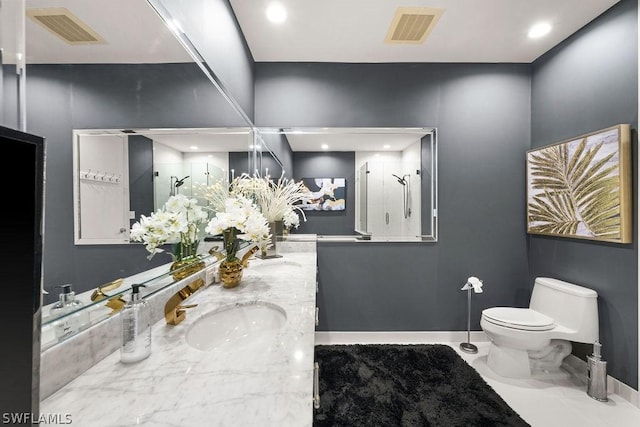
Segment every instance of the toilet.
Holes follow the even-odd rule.
[[[599,337],[597,294],[594,290],[552,278],[538,277],[535,281],[529,308],[494,307],[483,310],[480,323],[481,327],[491,342],[487,360],[488,366],[500,376],[514,378],[546,377],[562,373],[560,366],[564,358],[571,353],[571,342],[594,343]]]

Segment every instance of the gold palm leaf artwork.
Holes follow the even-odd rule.
[[[591,134],[582,136],[572,140],[529,151],[527,157],[528,183],[528,204],[527,209],[529,233],[553,235],[626,243],[631,242],[630,219],[631,213],[629,125],[619,125]]]

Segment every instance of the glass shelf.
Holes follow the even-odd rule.
[[[174,263],[170,262],[132,276],[115,280],[122,280],[121,284],[116,288],[110,291],[102,290],[103,297],[94,301],[90,300],[98,289],[107,287],[109,283],[103,284],[98,288],[78,294],[74,297],[83,304],[77,309],[58,316],[52,317],[49,312],[57,302],[52,303],[44,307],[42,313],[42,350],[49,348],[72,337],[77,334],[118,313],[128,298],[133,284],[141,284],[140,291],[142,298],[147,298],[186,278],[176,280],[173,276],[181,271],[188,269],[190,264],[170,272],[170,267]],[[73,316],[81,317],[81,327],[72,334],[61,338],[55,338],[54,327],[56,323]],[[220,262],[219,256],[204,253],[199,255],[199,260],[205,263],[205,269]],[[249,242],[241,241],[240,246],[240,252],[250,246]],[[200,274],[200,270],[194,274]]]

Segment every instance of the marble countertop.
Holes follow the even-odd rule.
[[[312,407],[316,280],[316,252],[284,253],[282,258],[262,260],[252,259],[239,286],[228,290],[216,283],[196,293],[184,303],[199,305],[187,311],[187,318],[177,326],[167,325],[163,319],[152,326],[152,355],[148,358],[135,364],[121,364],[119,351],[114,352],[41,403],[40,413],[69,414],[75,426],[122,426],[143,425],[188,427],[193,426],[312,426]],[[286,311],[286,321],[268,346],[256,348],[251,342],[225,346],[207,351],[197,350],[186,343],[186,333],[195,321],[209,311],[236,304],[253,303],[259,301],[277,305]]]

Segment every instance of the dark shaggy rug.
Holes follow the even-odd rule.
[[[529,426],[484,380],[481,376],[450,347],[445,345],[320,345],[315,347],[315,358],[320,368],[319,374],[320,408],[314,411],[314,426],[374,427],[405,426]]]

